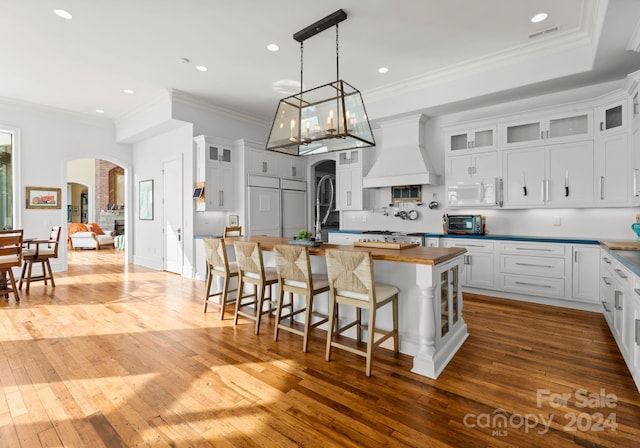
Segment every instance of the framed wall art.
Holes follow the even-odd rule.
[[[153,220],[153,180],[139,181],[139,220]]]
[[[26,209],[61,209],[61,188],[45,187],[34,187],[26,186]]]

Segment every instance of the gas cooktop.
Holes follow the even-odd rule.
[[[421,233],[412,233],[398,232],[394,232],[387,230],[368,230],[361,233],[366,234],[384,235],[405,236],[422,236],[425,234]]]

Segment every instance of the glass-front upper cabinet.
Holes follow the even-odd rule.
[[[593,114],[591,110],[580,111],[555,115],[540,119],[534,119],[518,121],[504,125],[504,148],[530,146],[564,142],[584,138],[589,138],[593,135],[592,128],[592,120]]]
[[[496,126],[488,126],[472,129],[465,129],[448,132],[446,135],[446,143],[448,152],[457,153],[467,152],[473,150],[477,151],[482,150],[490,150],[496,148]]]
[[[600,135],[620,132],[626,130],[627,115],[626,117],[627,109],[627,99],[621,99],[618,101],[610,103],[597,109],[597,131]]]

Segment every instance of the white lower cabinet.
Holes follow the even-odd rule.
[[[601,251],[599,247],[583,245],[572,245],[572,252],[572,298],[576,300],[598,303],[598,295],[600,280],[600,255]]]
[[[523,294],[555,298],[565,298],[565,245],[529,242],[501,242],[498,246],[500,264],[498,278],[498,286],[505,290]]]
[[[485,288],[490,289],[494,287],[495,271],[494,241],[475,239],[448,239],[444,238],[442,242],[444,248],[459,247],[467,249],[467,253],[463,257],[463,270],[461,280],[462,286]]]
[[[352,245],[361,235],[357,234],[349,233],[332,232],[328,234],[328,244],[345,245]]]
[[[628,317],[629,339],[629,367],[636,383],[640,387],[640,277],[636,277],[634,290],[629,301]]]

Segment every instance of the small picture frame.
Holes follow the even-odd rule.
[[[139,181],[139,220],[153,220],[153,180]]]
[[[238,226],[239,224],[239,216],[237,215],[229,215],[229,226]]]
[[[52,187],[38,187],[26,186],[26,209],[61,209],[61,189]]]

